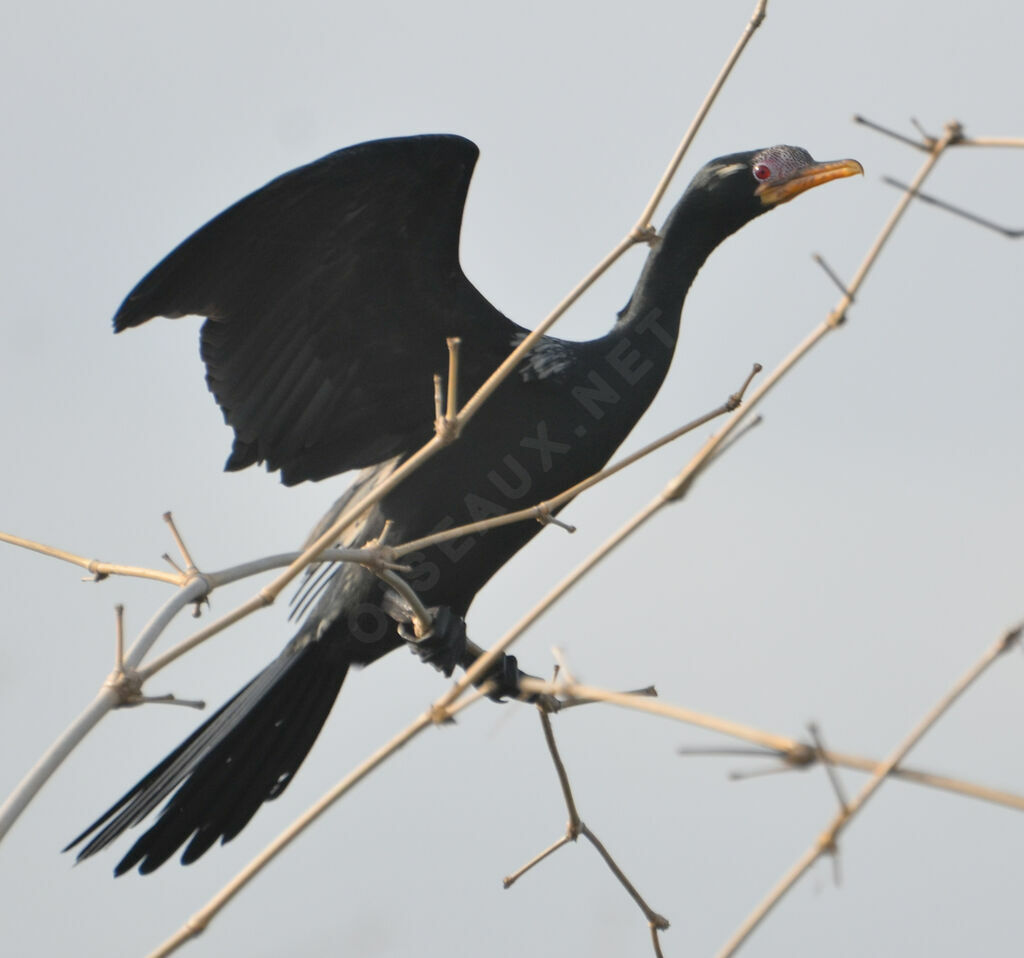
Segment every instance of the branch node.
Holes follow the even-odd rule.
[[[554,525],[562,529],[571,534],[575,533],[577,529],[574,525],[568,524],[554,516],[551,511],[551,508],[547,502],[541,502],[536,507],[537,514],[536,519],[542,525]]]
[[[632,243],[636,244],[643,243],[653,248],[659,245],[663,239],[652,224],[648,224],[642,227],[634,226],[630,232],[629,237]]]
[[[455,720],[450,711],[447,707],[440,706],[435,703],[431,705],[428,712],[431,723],[436,726],[449,725],[455,724]]]
[[[82,578],[82,582],[99,582],[109,577],[109,573],[99,571],[99,568],[102,563],[100,559],[91,559],[86,566],[86,570],[91,574]]]

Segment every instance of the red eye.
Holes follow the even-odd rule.
[[[756,179],[765,180],[772,176],[770,167],[767,165],[762,163],[755,166],[752,172]]]

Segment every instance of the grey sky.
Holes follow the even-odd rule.
[[[221,474],[230,436],[203,382],[195,320],[161,321],[114,339],[108,321],[126,291],[180,239],[230,202],[282,171],[360,139],[414,132],[457,131],[481,145],[463,232],[463,266],[474,283],[509,316],[532,327],[632,224],[753,3],[522,4],[497,11],[479,4],[8,4],[0,33],[4,281],[0,286],[3,486],[0,528],[112,561],[154,565],[171,545],[159,514],[171,507],[200,564],[213,569],[296,546],[345,480],[286,490],[265,473]],[[525,668],[546,675],[556,643],[584,679],[622,689],[655,682],[665,699],[794,736],[816,719],[832,747],[882,756],[1004,627],[1024,614],[1021,245],[925,206],[913,209],[840,330],[765,405],[766,422],[702,479],[691,497],[633,540],[525,637],[515,650]],[[817,250],[848,277],[897,198],[879,177],[910,178],[922,155],[849,122],[855,111],[908,132],[911,115],[933,131],[955,116],[971,134],[1024,135],[1019,5],[778,2],[694,145],[670,199],[707,157],[776,142],[799,143],[820,159],[856,156],[868,176],[832,185],[752,224],[714,255],[689,297],[676,364],[655,405],[625,446],[631,449],[722,401],[755,360],[772,366],[830,310],[838,294],[809,256]],[[527,708],[482,705],[419,741],[354,793],[250,888],[187,953],[194,955],[649,954],[643,918],[587,847],[567,849],[506,893],[500,879],[560,834],[566,817],[536,719]],[[348,681],[325,731],[293,785],[236,840],[190,867],[112,881],[113,854],[76,868],[56,851],[197,724],[194,712],[155,707],[110,715],[51,782],[0,848],[0,940],[11,955],[142,955],[174,930],[303,808],[440,693],[444,680],[400,652]],[[725,773],[755,761],[676,757],[676,745],[718,740],[663,721],[587,707],[555,721],[582,813],[671,926],[665,954],[710,955],[833,815],[835,803],[821,770],[730,784]],[[842,888],[820,864],[750,942],[745,955],[1007,955],[1019,950],[1024,821],[1016,812],[893,782],[842,839]],[[140,628],[167,590],[126,580],[81,586],[77,569],[2,546],[5,617],[0,653],[1,793],[5,795],[86,702],[112,666],[114,602],[125,601],[130,631]],[[485,589],[468,619],[475,641],[489,643],[680,469],[699,439],[663,452],[572,506],[575,537],[550,528]],[[913,754],[913,764],[1024,792],[1019,735],[1023,667],[1019,653],[997,667]],[[283,607],[254,618],[154,680],[152,689],[219,703],[251,676],[291,635]],[[945,158],[927,189],[1010,226],[1024,227],[1024,151],[963,149]],[[603,332],[626,299],[643,257],[637,249],[557,329],[579,339]],[[214,597],[217,615],[252,593],[251,584]]]

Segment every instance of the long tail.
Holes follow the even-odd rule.
[[[121,875],[138,865],[140,874],[152,873],[189,840],[181,859],[183,865],[195,861],[217,841],[227,842],[240,832],[263,803],[281,794],[306,756],[324,724],[344,680],[350,661],[342,643],[325,637],[296,648],[294,643],[63,850],[69,849],[90,838],[76,856],[79,861],[97,853],[145,817],[174,791],[155,823],[137,841],[117,865],[114,875]]]

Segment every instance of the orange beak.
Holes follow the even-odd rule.
[[[865,173],[862,166],[857,160],[846,159],[812,164],[780,181],[764,183],[755,189],[755,194],[760,197],[763,203],[772,206],[787,202],[803,192],[833,180]]]

